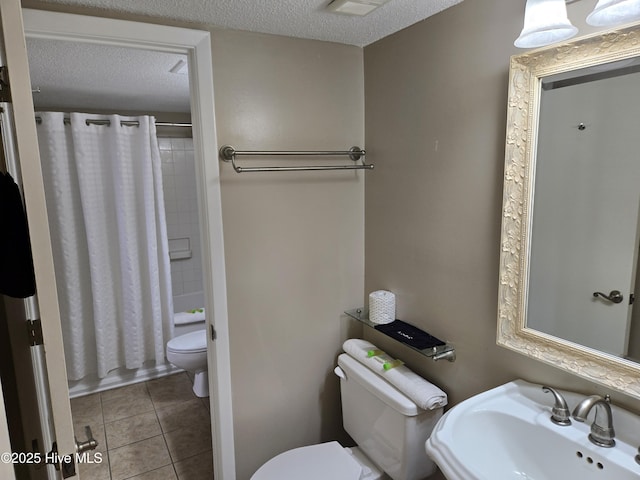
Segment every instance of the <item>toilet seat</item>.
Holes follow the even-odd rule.
[[[180,353],[201,353],[207,351],[207,346],[206,329],[202,329],[175,337],[168,341],[167,346],[167,352]]]
[[[362,471],[362,467],[337,441],[302,447],[283,452],[270,460],[260,467],[251,478],[251,480],[273,480],[294,479],[317,480],[360,480]]]

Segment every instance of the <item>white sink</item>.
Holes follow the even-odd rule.
[[[448,480],[640,480],[640,465],[634,460],[640,441],[640,417],[618,407],[612,405],[616,445],[612,448],[598,447],[587,440],[595,410],[590,413],[586,424],[572,420],[571,426],[558,426],[550,421],[551,409],[554,403],[553,395],[542,392],[542,386],[520,380],[516,380],[473,397],[455,406],[440,419],[426,444],[427,454],[434,460]],[[586,396],[557,389],[564,396],[571,411]]]

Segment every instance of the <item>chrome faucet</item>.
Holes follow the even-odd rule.
[[[610,405],[610,398],[608,394],[604,397],[597,395],[593,395],[582,400],[576,407],[573,412],[574,419],[580,422],[585,422],[590,410],[595,406],[596,408],[595,417],[591,427],[591,432],[588,437],[591,442],[599,446],[609,448],[615,446],[612,412]],[[604,427],[600,422],[604,416]]]
[[[553,394],[555,399],[555,404],[552,410],[552,414],[550,418],[552,422],[558,425],[565,426],[571,425],[570,414],[568,406],[565,399],[559,392],[552,388],[547,386],[542,386],[542,390],[545,392],[549,392]]]

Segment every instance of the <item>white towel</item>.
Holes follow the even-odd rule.
[[[369,358],[367,352],[371,350],[379,350],[376,346],[367,341],[359,339],[349,339],[342,344],[344,351],[393,385],[413,401],[421,408],[425,410],[433,410],[447,405],[447,394],[436,386],[421,377],[403,365],[392,368],[384,371],[382,360],[392,360],[385,352]]]
[[[205,321],[205,311],[204,307],[199,309],[195,309],[191,311],[182,312],[174,313],[174,325],[183,325]]]

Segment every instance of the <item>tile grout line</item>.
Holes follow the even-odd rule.
[[[166,437],[166,433],[164,431],[158,414],[158,410],[152,398],[152,403],[157,420],[160,426],[160,429],[162,433],[163,440],[167,449],[173,470],[176,479],[179,480],[178,473],[175,466],[175,462],[173,460]],[[150,397],[151,397],[150,391],[149,393]],[[148,385],[147,388],[148,391]]]
[[[128,480],[133,479],[142,475],[146,475],[145,474],[158,471],[168,466],[169,465],[163,465],[163,466],[156,468],[153,469],[146,472],[143,472],[132,476],[126,477],[120,480]]]
[[[99,393],[100,405],[102,419],[103,431],[104,435],[105,449],[107,456],[107,465],[109,473],[109,480],[113,480],[111,465],[111,459],[109,453],[109,446],[107,438],[107,432],[104,411],[102,393]]]
[[[147,441],[151,439],[156,438],[162,435],[162,433],[160,433],[147,438],[146,438],[134,441],[127,444],[116,447],[109,451],[114,451],[119,449],[124,448],[141,443]]]

